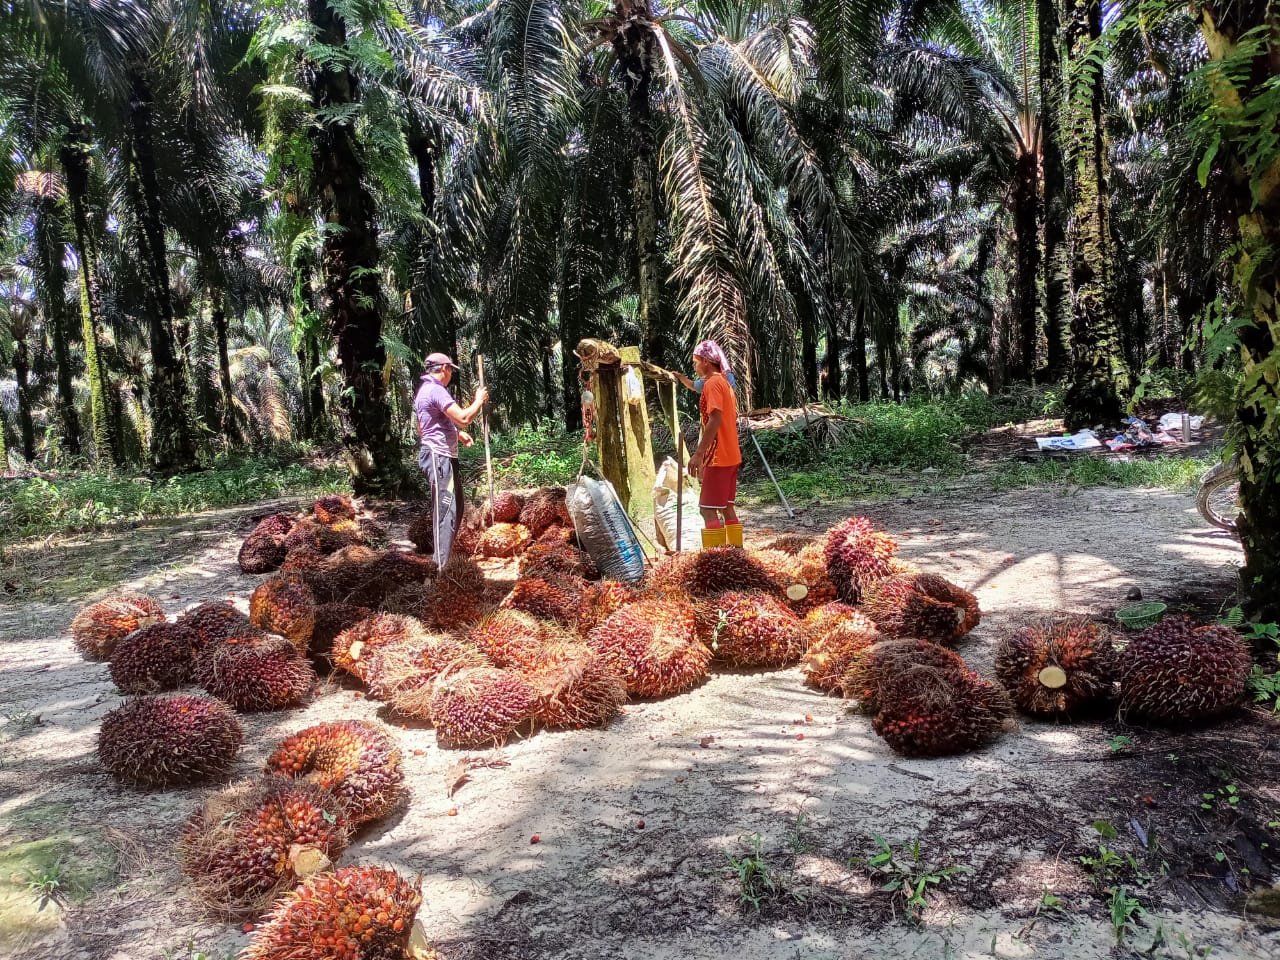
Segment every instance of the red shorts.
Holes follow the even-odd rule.
[[[731,466],[707,466],[703,468],[701,482],[700,508],[721,510],[736,503],[736,494],[737,482],[740,465]]]

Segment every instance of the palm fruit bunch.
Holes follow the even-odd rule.
[[[1251,666],[1250,651],[1235,630],[1222,625],[1196,626],[1189,616],[1167,618],[1132,638],[1119,655],[1116,663],[1122,710],[1140,718],[1170,724],[1185,723],[1217,717],[1234,707],[1242,696]]]
[[[842,692],[844,679],[856,659],[881,637],[874,623],[859,611],[842,603],[836,602],[814,609],[802,620],[801,629],[806,646],[802,662],[806,684],[825,693]]]
[[[260,584],[250,597],[250,621],[256,627],[283,636],[296,646],[299,652],[305,655],[313,631],[316,605],[315,596],[300,575],[292,573],[282,573]]]
[[[329,582],[327,562],[330,555],[322,552],[313,547],[308,546],[291,551],[282,565],[281,572],[295,574],[301,577],[311,590],[318,603],[332,602],[337,599]]]
[[[162,622],[166,619],[164,610],[157,601],[144,595],[126,593],[113,596],[85,607],[73,619],[70,626],[73,643],[87,660],[109,660],[119,641],[141,627]]]
[[[785,591],[796,581],[797,571],[797,565],[796,558],[786,552],[751,548],[746,551],[749,557],[765,570],[771,580]]]
[[[484,525],[479,511],[472,509],[465,513],[455,535],[451,549],[451,556],[473,556],[480,552],[480,539],[484,531]]]
[[[874,708],[873,728],[895,752],[911,756],[940,756],[973,750],[997,736],[1013,713],[1012,703],[1002,687],[976,675],[956,653],[923,640],[878,643],[859,656],[849,674],[859,677],[855,682],[847,681],[847,689],[861,689],[864,709]]]
[[[367,659],[366,680],[370,698],[389,701],[399,695],[401,704],[410,708],[399,711],[407,715],[427,720],[430,687],[435,678],[443,672],[494,664],[486,654],[468,641],[448,634],[428,634],[423,640],[395,643],[378,649]],[[409,696],[412,691],[422,692],[422,696],[416,699]]]
[[[1028,626],[1003,639],[997,648],[994,665],[996,676],[1008,691],[1018,708],[1029,714],[1046,717],[1065,717],[1103,701],[1109,697],[1115,670],[1115,649],[1109,632],[1096,622],[1081,618],[1067,618]]]
[[[442,746],[464,748],[501,745],[532,718],[537,697],[533,687],[518,673],[495,667],[477,667],[441,674],[435,681],[429,707],[430,720],[436,730],[437,740]]]
[[[420,554],[431,555],[434,551],[434,518],[431,502],[415,504],[412,508],[408,519],[406,536]]]
[[[975,596],[936,574],[917,574],[886,577],[867,586],[862,595],[862,608],[884,634],[900,638],[909,637],[926,639],[945,644],[952,643],[969,632],[980,621],[980,613]]]
[[[551,729],[575,729],[604,726],[616,715],[627,698],[626,686],[621,676],[607,666],[601,656],[585,644],[572,642],[555,642],[542,647],[524,676],[537,695],[534,713],[539,723]]]
[[[351,599],[373,576],[372,569],[378,557],[378,552],[367,546],[358,544],[344,547],[326,556],[319,568],[305,578],[312,587],[317,598],[350,602],[356,602]],[[363,602],[356,605],[370,605]]]
[[[888,575],[891,571],[889,562],[897,552],[899,545],[886,533],[875,530],[870,520],[862,517],[851,517],[831,529],[824,544],[823,553],[828,578],[835,587],[839,598],[847,603],[859,603],[864,587]]]
[[[435,576],[436,570],[435,562],[400,550],[385,550],[374,554],[364,571],[364,576],[358,584],[344,593],[343,598],[346,602],[364,606],[377,607],[391,594],[404,586],[422,585]]]
[[[580,601],[576,625],[577,631],[580,635],[585,636],[623,607],[638,600],[640,595],[636,589],[627,584],[616,581],[605,580],[587,584]]]
[[[238,556],[238,563],[241,570],[248,574],[261,574],[277,569],[283,562],[288,551],[285,542],[297,522],[289,514],[277,513],[262,519],[242,544]]]
[[[341,522],[355,520],[357,515],[356,509],[350,498],[335,493],[318,498],[313,504],[311,511],[313,517],[322,524],[332,526]]]
[[[796,555],[794,571],[795,581],[786,590],[788,601],[794,611],[803,615],[824,605],[838,600],[838,591],[828,575],[822,542],[812,542]]]
[[[630,694],[642,697],[661,697],[690,690],[707,677],[711,652],[697,637],[695,608],[686,601],[660,597],[639,600],[620,609],[590,633],[587,644],[601,655],[607,666],[622,677]]]
[[[250,619],[227,601],[209,601],[186,610],[177,619],[177,624],[193,632],[197,636],[198,646],[201,650],[218,645],[231,635],[243,633],[251,627]]]
[[[530,544],[532,539],[527,528],[518,523],[496,523],[484,531],[479,540],[479,551],[484,557],[499,558],[511,558],[523,552]]]
[[[196,695],[166,694],[128,701],[105,715],[98,734],[97,753],[102,766],[112,775],[123,782],[140,787],[165,787],[198,783],[222,776],[232,767],[244,738],[243,728],[232,709],[218,700]]]
[[[224,643],[203,652],[196,662],[196,678],[207,692],[242,711],[271,711],[297,706],[309,696],[317,683],[317,676],[309,661],[301,655],[293,644],[282,638],[263,635],[256,637],[232,638],[241,641]]]
[[[471,629],[467,638],[469,643],[488,657],[495,666],[506,668],[527,668],[533,663],[542,647],[549,643],[565,639],[564,629],[551,621],[520,610],[499,609],[483,619]]]
[[[528,528],[532,537],[536,538],[542,535],[549,527],[562,523],[559,508],[565,504],[564,489],[543,488],[536,491],[527,498],[518,519],[519,523]]]
[[[236,784],[210,796],[188,820],[179,841],[179,858],[184,873],[191,881],[198,897],[211,909],[228,918],[256,917],[278,897],[309,876],[331,868],[347,847],[350,829],[338,800],[325,789],[309,782],[272,776]]]
[[[585,580],[599,580],[599,572],[588,554],[565,541],[553,543],[535,542],[523,554],[519,563],[519,578],[538,577],[551,580],[560,575],[569,575]]]
[[[807,549],[816,546],[821,550],[822,542],[814,537],[805,534],[792,533],[779,535],[763,543],[763,549],[779,551],[794,556],[798,556]]]
[[[468,557],[455,556],[451,557],[428,587],[426,595],[427,612],[426,621],[441,629],[450,629],[476,622],[490,608],[486,595],[486,583],[483,571]]]
[[[308,781],[332,792],[345,812],[349,823],[355,828],[379,819],[401,804],[406,793],[400,748],[388,732],[371,721],[350,720],[318,723],[283,740],[266,762],[267,772]]]
[[[749,591],[728,591],[702,602],[697,608],[697,626],[699,639],[710,648],[714,660],[741,668],[780,668],[797,662],[803,650],[803,640],[799,618],[779,600],[768,595]]]
[[[534,545],[563,547],[568,546],[579,547],[575,531],[570,527],[555,525],[549,527],[534,541]],[[584,559],[594,565],[589,556],[583,552]],[[598,573],[591,576],[598,576]]]
[[[652,596],[683,598],[688,597],[687,586],[690,579],[690,572],[697,555],[692,552],[683,552],[665,557],[656,564],[647,572],[643,585],[645,593]]]
[[[521,611],[542,619],[550,620],[565,626],[576,624],[579,608],[587,583],[578,577],[567,575],[561,575],[552,579],[534,577],[519,579],[500,604],[500,609]]]
[[[394,644],[423,642],[428,636],[427,628],[418,619],[403,615],[383,613],[375,613],[339,634],[334,640],[331,659],[334,666],[349,673],[362,681],[366,680],[369,657],[378,650]]]
[[[488,527],[497,524],[515,524],[519,521],[525,504],[523,498],[512,492],[502,492],[495,495],[492,502],[486,501],[481,512],[483,520]]]
[[[690,596],[705,598],[728,590],[743,591],[759,591],[779,597],[783,595],[784,587],[771,576],[768,570],[745,551],[736,547],[724,546],[692,553],[684,574],[684,588]]]
[[[144,694],[176,689],[191,681],[195,671],[195,662],[200,640],[195,633],[180,624],[163,622],[143,627],[128,635],[117,645],[110,662],[111,677],[117,688],[127,694]]]
[[[371,608],[339,602],[317,604],[309,650],[313,657],[331,658],[335,639],[339,634],[371,616],[375,611]]]
[[[343,867],[331,873],[316,873],[278,901],[266,922],[258,926],[253,940],[241,953],[238,960],[410,960],[409,942],[415,928],[415,917],[422,901],[420,880],[409,880],[392,870],[373,867]]]
[[[296,524],[284,541],[287,553],[291,554],[299,549],[310,548],[324,554],[332,553],[344,547],[360,544],[362,540],[359,524],[354,520],[345,520],[332,525],[325,524],[315,519],[305,518]]]

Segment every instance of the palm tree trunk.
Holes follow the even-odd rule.
[[[137,236],[144,273],[152,373],[148,391],[152,423],[150,447],[153,468],[161,474],[189,470],[196,466],[195,449],[186,407],[187,384],[181,360],[175,348],[173,324],[174,314],[170,289],[165,230],[159,208],[159,186],[156,173],[151,119],[152,97],[149,81],[140,68],[131,69],[126,146],[128,165],[128,197],[138,224]]]
[[[1069,428],[1116,422],[1122,414],[1122,397],[1130,388],[1128,368],[1125,364],[1116,312],[1115,255],[1110,222],[1110,172],[1103,103],[1102,72],[1082,64],[1090,44],[1101,34],[1101,0],[1070,0],[1064,36],[1070,51],[1075,83],[1087,85],[1081,96],[1071,98],[1083,105],[1073,111],[1071,135],[1074,166],[1072,236],[1072,284],[1074,291],[1072,322],[1073,354],[1072,379],[1066,395],[1066,421]]]
[[[236,423],[233,386],[230,372],[228,326],[224,299],[221,292],[210,288],[209,293],[218,360],[219,372],[221,418],[220,432],[226,442],[233,443],[240,439]]]
[[[1230,4],[1213,0],[1197,8],[1200,25],[1212,61],[1241,57],[1240,40],[1249,34],[1253,57],[1228,73],[1219,74],[1210,88],[1219,116],[1258,118],[1223,125],[1221,157],[1231,188],[1241,233],[1235,269],[1243,313],[1254,322],[1240,328],[1244,378],[1237,392],[1242,515],[1238,530],[1246,559],[1239,575],[1251,615],[1262,622],[1280,621],[1280,381],[1275,372],[1280,362],[1280,162],[1273,151],[1260,151],[1249,140],[1274,125],[1274,116],[1256,108],[1280,69],[1280,9],[1273,3]]]
[[[65,224],[56,207],[57,200],[41,197],[36,207],[36,252],[44,282],[47,301],[45,311],[48,318],[56,368],[57,396],[57,413],[62,425],[63,448],[71,457],[81,456],[80,422],[75,402],[74,379],[70,347],[74,331],[74,321],[66,297],[68,276],[65,261],[65,246],[62,234]]]
[[[618,32],[614,47],[624,79],[630,122],[632,165],[632,202],[634,206],[638,267],[639,323],[644,341],[644,357],[652,363],[665,367],[669,336],[663,312],[663,281],[658,240],[658,207],[656,187],[657,165],[657,142],[651,99],[652,66],[654,54],[654,36],[648,29],[625,29]],[[647,2],[633,5],[647,8]]]
[[[341,404],[347,422],[343,442],[355,492],[395,493],[408,480],[391,420],[383,374],[386,356],[381,337],[379,262],[374,199],[365,184],[365,162],[353,121],[318,124],[312,128],[313,185],[320,209],[331,229],[324,236],[322,266],[326,308],[337,349],[337,366],[344,380]],[[314,108],[338,108],[359,103],[358,79],[346,66],[331,61],[310,74]],[[343,17],[325,0],[308,0],[308,13],[319,43],[341,49],[347,45],[347,26]]]
[[[842,398],[842,380],[841,357],[842,343],[835,309],[828,315],[825,359],[823,369],[823,396],[829,400],[838,401]]]
[[[863,403],[870,402],[871,394],[869,372],[866,346],[868,333],[867,312],[866,305],[862,304],[856,308],[855,317],[855,325],[852,349],[852,355],[858,393],[858,400]]]
[[[817,352],[818,340],[817,325],[813,301],[807,292],[801,289],[795,292],[795,300],[801,323],[802,361],[805,402],[817,402],[819,398],[819,378]]]
[[[13,360],[17,390],[19,424],[23,458],[29,463],[33,463],[35,459],[35,439],[30,382],[30,357],[27,341],[30,334],[30,326],[25,323],[14,331]]]
[[[1038,26],[1041,136],[1043,244],[1045,328],[1047,344],[1046,381],[1057,382],[1066,375],[1070,358],[1069,332],[1071,320],[1069,247],[1067,243],[1068,213],[1066,171],[1061,146],[1060,119],[1064,105],[1059,27],[1059,0],[1037,0],[1037,22]]]
[[[321,371],[321,353],[316,333],[306,336],[305,345],[307,360],[307,389],[310,395],[310,410],[312,434],[311,439],[318,440],[326,436],[328,422],[324,392],[323,375]]]
[[[66,180],[68,204],[71,210],[79,268],[82,332],[85,345],[86,372],[90,391],[90,416],[97,463],[100,468],[113,469],[119,462],[119,435],[115,429],[110,387],[101,355],[102,308],[97,272],[97,239],[88,204],[90,148],[76,130],[71,132],[62,146],[59,156]]]
[[[1037,356],[1038,282],[1040,254],[1038,228],[1039,196],[1039,158],[1033,150],[1025,150],[1019,156],[1014,170],[1013,207],[1017,264],[1016,273],[1016,302],[1018,334],[1016,360],[1010,372],[1010,380],[1029,382],[1035,377]]]

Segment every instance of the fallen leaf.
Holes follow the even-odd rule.
[[[469,764],[466,758],[457,761],[451,765],[446,773],[446,788],[448,797],[452,797],[456,791],[469,779]]]

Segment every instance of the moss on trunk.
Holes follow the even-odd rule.
[[[409,479],[392,425],[384,376],[386,355],[382,340],[381,298],[375,202],[366,184],[364,155],[353,121],[333,121],[311,127],[314,192],[323,218],[330,227],[324,234],[321,268],[326,312],[337,350],[337,366],[344,383],[340,401],[344,417],[343,444],[355,491],[393,494],[403,488]],[[313,107],[330,110],[359,103],[358,80],[336,57],[311,72]],[[347,22],[324,0],[308,0],[308,14],[318,42],[340,51],[347,46]]]
[[[85,348],[86,373],[90,394],[90,415],[97,465],[104,469],[114,468],[119,462],[119,439],[114,424],[112,397],[101,352],[102,340],[102,310],[97,271],[97,237],[88,202],[88,189],[91,149],[79,130],[72,130],[58,153],[67,184],[67,201],[70,208],[79,268],[79,279],[82,332]]]
[[[1280,7],[1256,1],[1237,4],[1208,3],[1199,8],[1200,25],[1212,60],[1231,62],[1231,69],[1215,73],[1210,86],[1218,115],[1224,119],[1220,159],[1233,192],[1240,233],[1235,273],[1240,295],[1240,311],[1248,322],[1240,331],[1243,378],[1237,394],[1238,450],[1242,466],[1240,538],[1246,555],[1240,578],[1252,616],[1262,621],[1280,621],[1280,157],[1272,150],[1259,150],[1257,136],[1275,129],[1275,115],[1249,109],[1280,70]],[[1245,47],[1240,42],[1247,35],[1266,42]]]

